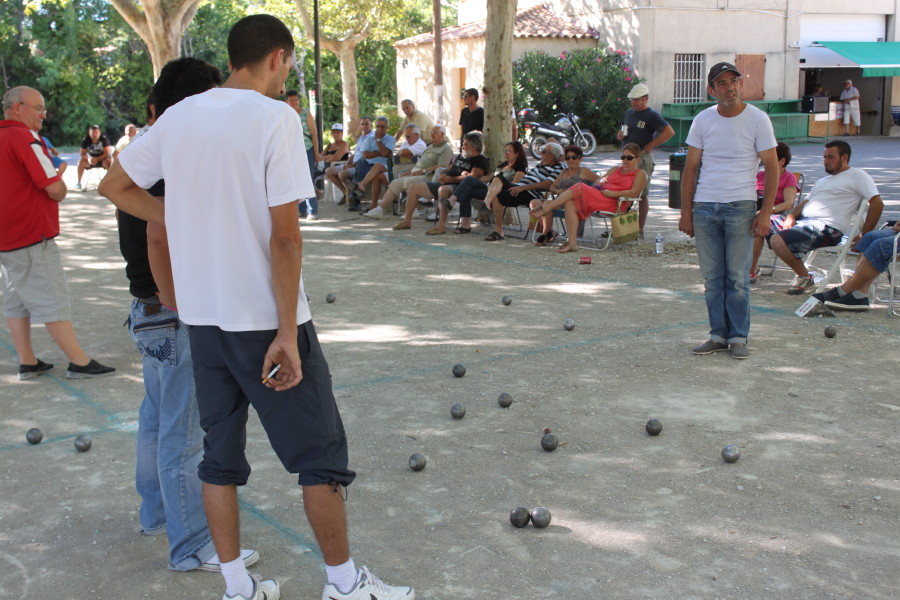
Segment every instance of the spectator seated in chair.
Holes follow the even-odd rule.
[[[563,169],[559,161],[563,154],[562,147],[558,144],[551,142],[544,145],[540,163],[531,169],[517,182],[513,183],[508,179],[501,177],[495,177],[490,183],[485,199],[485,205],[494,213],[494,230],[485,237],[485,241],[500,241],[504,239],[502,232],[502,218],[505,207],[515,207],[527,205],[533,200],[544,194],[550,187]]]
[[[422,182],[431,181],[436,171],[449,166],[452,158],[452,149],[446,138],[446,130],[444,126],[439,125],[432,128],[431,135],[433,141],[425,150],[409,172],[408,176],[396,177],[388,184],[387,189],[382,197],[374,207],[363,215],[368,218],[382,219],[387,211],[391,210],[393,204],[412,184]]]
[[[456,156],[449,168],[439,176],[437,182],[421,182],[410,185],[407,190],[408,196],[404,219],[392,227],[396,230],[410,229],[413,215],[418,206],[419,199],[429,199],[440,200],[439,193],[445,198],[449,197],[452,192],[454,186],[470,175],[480,178],[484,176],[489,167],[487,158],[481,154],[482,148],[482,137],[480,132],[471,132],[464,136],[460,155]],[[437,235],[445,233],[445,226],[447,215],[445,211],[442,221],[426,232],[426,235]]]
[[[361,208],[360,204],[366,185],[372,182],[372,197],[376,198],[380,195],[381,181],[380,175],[384,174],[389,165],[396,143],[395,138],[387,133],[389,122],[388,118],[384,116],[378,116],[375,121],[375,128],[374,135],[363,139],[359,144],[363,159],[357,161],[352,179],[355,188],[350,191],[350,202],[349,211],[357,211]],[[382,167],[370,176],[371,170],[377,165]]]
[[[792,158],[789,146],[783,142],[778,142],[776,149],[779,167],[779,181],[771,217],[771,227],[776,231],[781,231],[784,217],[788,215],[793,208],[799,188],[796,176],[786,169]],[[764,242],[764,238],[755,236],[754,241],[752,262],[750,272],[750,284],[756,284],[759,273],[758,265]],[[765,170],[757,173],[757,210],[761,209],[765,185]]]
[[[333,163],[343,161],[348,159],[350,150],[349,144],[343,138],[343,124],[339,123],[334,123],[331,129],[331,133],[333,141],[326,146],[323,150],[320,157],[326,171]],[[324,180],[326,176],[324,171],[317,170],[313,175],[317,196],[321,196]]]
[[[840,244],[845,231],[849,231],[861,202],[868,201],[869,207],[860,235],[873,230],[881,215],[883,203],[872,178],[863,170],[849,166],[851,151],[850,145],[843,141],[830,141],[824,146],[824,168],[828,175],[818,180],[807,197],[786,216],[773,216],[773,223],[781,219],[780,225],[771,225],[768,238],[771,249],[797,276],[796,283],[786,293],[799,296],[814,286],[815,280],[802,261],[803,255],[815,249]]]
[[[528,162],[524,147],[519,141],[512,141],[504,147],[504,161],[498,165],[495,172],[488,182],[470,177],[459,184],[450,198],[451,204],[457,201],[460,203],[460,216],[471,216],[471,207],[478,211],[478,221],[485,225],[489,225],[491,221],[491,212],[485,201],[489,188],[488,184],[498,177],[512,184],[519,183],[528,170]]]
[[[590,185],[597,181],[601,177],[591,170],[582,166],[583,152],[580,147],[573,145],[564,148],[565,168],[549,188],[551,194],[556,196],[577,184],[582,183]],[[552,230],[552,214],[543,217],[542,232],[536,239],[535,245],[542,246],[552,243],[558,236],[557,232]],[[533,200],[530,204],[530,209],[537,209],[543,203],[539,200]]]
[[[352,179],[355,173],[356,164],[360,162],[363,158],[362,153],[363,142],[369,137],[373,136],[372,125],[371,119],[367,117],[362,117],[359,122],[360,136],[356,141],[356,147],[352,157],[347,163],[331,166],[325,170],[325,176],[330,181],[340,190],[342,197],[336,204],[342,204],[346,201],[348,194],[348,190],[345,184]]]
[[[855,248],[861,255],[853,275],[840,286],[812,295],[826,306],[838,310],[864,311],[869,309],[869,289],[880,274],[887,270],[893,258],[893,248],[894,238],[900,231],[900,221],[896,221],[891,228],[868,232],[857,242]],[[896,282],[890,282],[893,286]]]
[[[571,252],[576,249],[576,240],[579,220],[589,220],[591,213],[598,212],[618,213],[620,206],[619,198],[635,198],[639,196],[647,184],[646,172],[638,168],[638,160],[640,156],[640,147],[636,144],[626,144],[621,155],[622,165],[611,169],[593,185],[578,183],[562,193],[556,199],[545,202],[540,207],[532,209],[530,214],[537,217],[549,216],[557,208],[564,207],[566,228],[569,238],[556,252],[562,253]]]

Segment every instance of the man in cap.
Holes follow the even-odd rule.
[[[750,326],[749,303],[749,269],[752,258],[753,235],[767,236],[779,175],[775,136],[767,114],[741,100],[743,80],[734,65],[722,62],[709,70],[707,91],[718,103],[700,113],[694,119],[687,137],[688,151],[681,184],[682,202],[679,230],[695,238],[700,268],[705,281],[705,297],[710,325],[710,335],[707,341],[693,348],[693,354],[704,355],[731,349],[732,358],[745,360],[749,355],[747,341]],[[755,182],[760,160],[766,169],[765,192],[762,206],[757,213]]]
[[[675,134],[674,129],[665,121],[661,115],[648,106],[649,87],[642,83],[634,86],[628,95],[631,106],[623,118],[622,128],[616,137],[624,144],[635,143],[641,148],[641,155],[637,166],[647,174],[647,185],[641,195],[641,199],[639,203],[639,230],[642,238],[649,209],[648,193],[655,164],[652,151],[666,142]]]

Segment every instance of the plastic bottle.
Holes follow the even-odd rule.
[[[656,254],[662,254],[664,246],[664,240],[663,236],[660,232],[656,237],[655,242],[656,245],[655,250]]]

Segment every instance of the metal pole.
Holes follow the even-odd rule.
[[[314,65],[315,71],[314,80],[314,84],[316,95],[316,110],[315,119],[318,135],[318,150],[320,153],[322,149],[323,133],[322,89],[321,80],[320,48],[319,35],[319,0],[314,0]]]

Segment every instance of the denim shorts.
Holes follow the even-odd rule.
[[[255,409],[276,454],[289,472],[298,474],[299,485],[335,484],[350,485],[356,474],[348,469],[348,451],[345,431],[333,396],[331,376],[312,323],[308,321],[298,327],[298,345],[302,366],[302,380],[296,387],[277,392],[261,383],[260,373],[266,351],[276,335],[276,330],[232,332],[211,326],[190,326],[190,336],[196,392],[204,438],[204,458],[197,469],[201,481],[216,485],[246,485],[251,469],[245,455],[246,425],[250,404]]]
[[[800,220],[792,228],[773,233],[782,237],[789,251],[798,259],[814,249],[838,245],[843,237],[843,233],[819,221],[811,221]]]
[[[856,250],[864,255],[865,257],[879,273],[884,272],[889,266],[893,257],[893,250],[894,238],[897,234],[890,229],[884,229],[865,233],[857,244]]]

